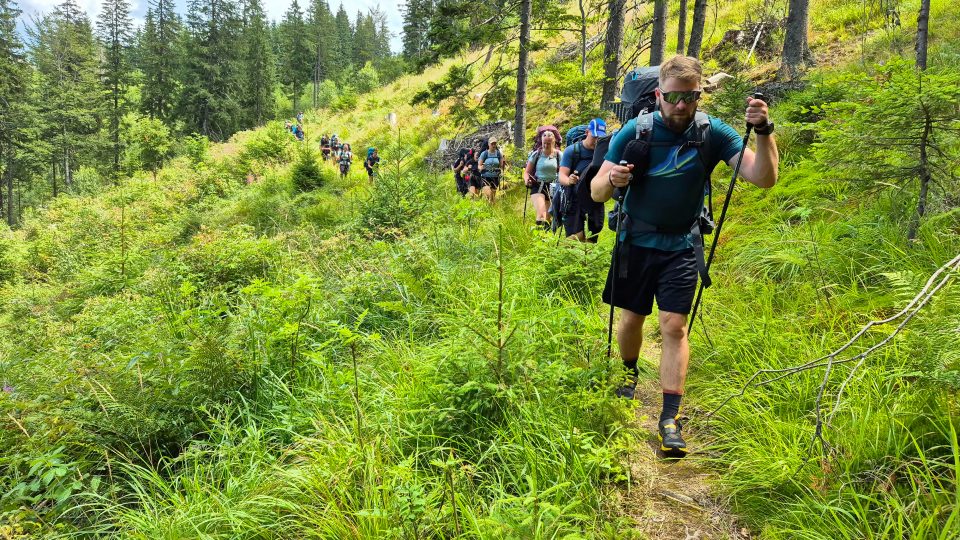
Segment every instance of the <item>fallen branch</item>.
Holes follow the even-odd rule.
[[[839,407],[844,391],[859,370],[865,363],[868,356],[893,340],[912,319],[960,270],[960,253],[932,274],[925,285],[903,309],[888,318],[869,322],[842,346],[828,354],[800,365],[776,369],[762,369],[755,372],[740,389],[737,393],[730,395],[704,418],[709,418],[715,415],[733,399],[744,396],[748,389],[765,386],[800,372],[822,368],[826,368],[817,396],[815,405],[816,423],[812,443],[820,442],[825,454],[829,447],[822,434],[824,425],[822,410],[822,402],[833,368],[838,365],[853,362],[857,362],[839,388],[831,411],[825,424],[829,427]],[[890,323],[902,319],[894,330],[876,344],[853,356],[837,359],[840,355],[854,345],[873,327]]]

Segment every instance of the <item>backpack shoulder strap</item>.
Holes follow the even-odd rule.
[[[654,120],[654,113],[643,113],[639,115],[636,120],[635,133],[635,139],[644,139],[649,141],[652,135]]]

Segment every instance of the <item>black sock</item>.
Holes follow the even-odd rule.
[[[545,222],[541,220],[537,220],[536,222],[536,226],[541,228],[545,226]]]
[[[638,364],[638,358],[634,358],[632,359],[624,359],[623,362],[624,368],[631,374],[635,376],[639,376],[639,371],[637,366]]]
[[[674,393],[664,392],[663,395],[663,408],[659,418],[661,422],[666,419],[670,419],[674,418],[678,415],[681,401],[683,395]]]

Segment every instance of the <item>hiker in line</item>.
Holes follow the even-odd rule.
[[[331,151],[330,143],[330,139],[325,132],[321,138],[320,144],[322,155],[323,161],[328,161]]]
[[[340,169],[341,177],[346,177],[349,172],[353,157],[349,143],[343,143],[338,159]]]
[[[293,132],[293,125],[291,121],[287,120],[285,120],[284,127],[285,131],[286,131],[292,134]]]
[[[305,134],[300,123],[295,125],[293,132],[295,137],[298,141],[303,142],[305,138]]]
[[[622,310],[616,338],[627,374],[626,384],[616,391],[621,397],[633,399],[638,377],[637,365],[644,321],[652,312],[653,300],[657,299],[661,337],[660,380],[664,402],[657,427],[663,453],[681,457],[688,452],[678,419],[689,359],[687,320],[695,294],[699,273],[706,275],[699,224],[704,213],[704,198],[711,171],[721,161],[735,168],[743,143],[736,130],[720,120],[696,111],[701,92],[702,66],[697,59],[677,55],[660,66],[656,99],[660,110],[629,121],[610,142],[604,161],[591,183],[592,198],[599,203],[610,199],[616,188],[626,189],[623,206],[625,216],[619,252],[614,254],[618,270],[615,276],[611,264],[602,300]],[[761,188],[771,188],[777,181],[779,157],[768,116],[767,103],[749,97],[746,109],[746,122],[753,125],[757,138],[757,152],[744,148],[740,176]],[[638,136],[649,143],[647,152],[635,152],[644,146],[633,141]]]
[[[369,147],[367,151],[367,155],[364,166],[367,172],[369,180],[372,183],[376,174],[376,169],[378,166],[380,159],[376,147]]]
[[[498,141],[495,137],[491,137],[488,141],[488,147],[480,155],[478,159],[478,166],[481,179],[482,193],[490,203],[495,203],[496,193],[499,188],[505,163],[504,154],[498,149]]]
[[[556,127],[551,125],[538,127],[534,148],[529,157],[523,174],[525,183],[528,188],[535,213],[536,225],[550,231],[550,224],[547,219],[547,206],[552,194],[551,187],[557,181],[561,158],[559,147],[561,140],[560,134]]]
[[[478,151],[473,148],[469,148],[466,156],[463,175],[467,188],[468,192],[472,198],[480,196],[480,191],[483,187],[478,158]]]
[[[454,172],[455,180],[458,193],[463,197],[469,192],[469,177],[470,169],[468,165],[468,155],[472,159],[473,150],[468,148],[460,148],[457,159],[451,167]]]
[[[296,116],[296,120],[298,124],[302,124],[303,123],[304,115],[303,111],[299,111]]]
[[[596,243],[604,224],[604,204],[592,200],[589,182],[580,182],[583,173],[591,164],[598,139],[606,136],[606,122],[600,118],[595,118],[586,126],[578,126],[567,132],[567,145],[560,163],[559,182],[570,202],[569,208],[561,215],[567,238]],[[585,234],[588,229],[591,235]]]

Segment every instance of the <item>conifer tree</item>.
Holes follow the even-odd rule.
[[[242,84],[240,103],[246,119],[245,128],[260,125],[273,117],[274,111],[273,91],[275,79],[275,63],[266,19],[260,0],[247,0],[244,8],[243,53],[241,75]]]
[[[182,79],[183,89],[179,104],[179,115],[188,129],[204,135],[213,140],[224,140],[238,130],[241,124],[238,98],[240,52],[237,46],[242,23],[237,14],[236,6],[231,0],[189,0],[184,45],[185,50]]]
[[[129,67],[126,54],[130,44],[132,29],[132,22],[130,16],[130,6],[128,0],[105,0],[102,5],[100,17],[97,27],[103,50],[101,65],[101,78],[109,96],[108,113],[112,160],[112,174],[115,180],[119,171],[120,159],[120,122],[124,112],[123,98],[129,78]]]
[[[299,99],[307,82],[311,79],[315,61],[308,40],[308,35],[302,11],[297,0],[293,0],[285,15],[280,28],[281,32],[281,44],[283,55],[280,60],[281,70],[279,81],[287,88],[291,95],[295,111],[299,111]]]
[[[307,25],[309,29],[313,51],[313,106],[317,108],[319,97],[318,93],[320,83],[331,75],[331,53],[335,38],[335,30],[333,26],[333,18],[326,0],[311,0]]]
[[[333,58],[334,70],[338,77],[348,69],[352,58],[353,29],[347,13],[341,3],[334,19],[334,26],[336,33],[336,50]]]
[[[404,56],[411,62],[416,64],[421,62],[429,47],[428,34],[430,23],[434,13],[434,5],[432,0],[408,0],[403,9],[404,22],[402,39]]]
[[[22,44],[16,30],[16,19],[20,12],[15,3],[9,0],[0,0],[0,217],[5,217],[8,224],[12,227],[16,222],[13,203],[14,171],[14,158],[16,154],[16,147],[22,144],[21,123],[25,121],[21,106],[24,93],[27,87],[29,71],[25,61]]]
[[[178,80],[180,69],[180,55],[176,46],[181,30],[181,20],[174,10],[173,0],[156,0],[148,10],[143,32],[143,37],[140,45],[142,62],[140,66],[144,80],[141,89],[141,110],[152,118],[158,118],[165,121],[170,121],[178,94]]]
[[[90,22],[73,0],[66,0],[51,13],[39,21],[37,27],[30,30],[33,40],[32,57],[39,76],[39,112],[42,118],[44,137],[56,149],[57,161],[62,168],[64,183],[68,190],[73,188],[73,173],[77,165],[86,158],[94,158],[104,142],[96,136],[100,132],[102,114],[104,110],[104,94],[98,75],[97,47]],[[97,163],[94,159],[88,159],[91,164]]]

